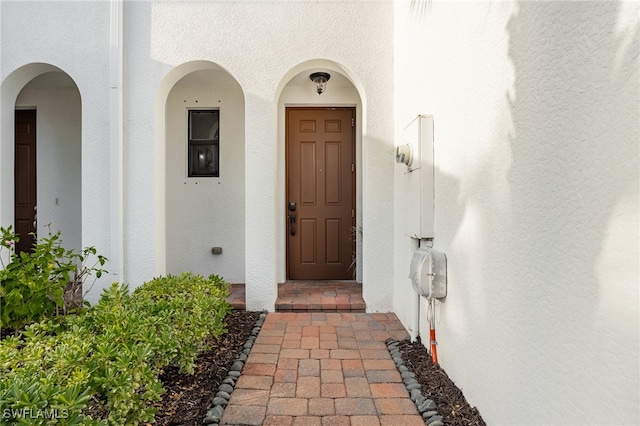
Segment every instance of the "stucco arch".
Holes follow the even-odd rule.
[[[159,274],[187,271],[203,274],[217,273],[223,276],[230,282],[244,282],[244,238],[238,238],[238,234],[244,232],[244,91],[234,76],[222,67],[210,61],[193,61],[175,67],[161,80],[156,101],[155,117],[156,185],[156,209],[157,261]],[[186,128],[187,110],[204,108],[220,109],[220,178],[188,178],[186,174]],[[211,246],[224,246],[223,255],[213,256],[211,252]],[[198,227],[201,232],[195,232],[194,227]]]
[[[52,232],[61,230],[65,248],[80,250],[82,243],[82,103],[80,92],[74,79],[59,67],[45,63],[30,63],[16,69],[3,80],[1,91],[1,144],[0,148],[1,168],[0,203],[2,207],[0,214],[2,226],[7,226],[14,223],[14,131],[15,109],[37,109],[37,141],[38,219],[38,233],[46,233],[45,226],[50,223]]]
[[[277,133],[278,148],[277,161],[283,166],[277,168],[277,198],[282,201],[277,204],[277,216],[283,219],[286,215],[285,170],[285,110],[287,106],[348,106],[356,108],[356,224],[361,226],[363,205],[362,200],[362,143],[366,120],[365,96],[362,84],[355,74],[339,63],[326,59],[313,59],[301,63],[293,67],[283,75],[276,89]],[[279,219],[277,228],[278,260],[278,282],[284,282],[286,278],[286,223]],[[310,73],[319,71],[328,72],[331,76],[326,89],[322,95],[317,94],[313,85],[309,78]],[[357,270],[356,279],[361,282],[362,276],[362,252],[361,241],[357,241],[356,253],[357,257]]]
[[[350,70],[337,62],[327,59],[312,59],[299,63],[293,67],[284,74],[277,87],[275,94],[275,99],[279,101],[283,91],[287,86],[291,84],[295,77],[307,72],[306,78],[308,81],[308,76],[311,72],[320,71],[329,72],[333,77],[337,74],[346,79],[356,90],[362,104],[365,105],[364,87],[358,77]],[[330,93],[328,88],[325,94]],[[330,81],[329,85],[335,84]],[[309,87],[312,87],[309,80]],[[333,81],[335,82],[335,77]]]

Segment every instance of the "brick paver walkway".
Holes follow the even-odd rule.
[[[384,342],[389,337],[399,340],[406,338],[408,333],[394,314],[334,313],[269,313],[251,351],[222,419],[222,425],[367,425],[424,426],[424,422],[411,400]]]

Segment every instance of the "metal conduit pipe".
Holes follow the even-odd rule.
[[[420,305],[421,297],[418,293],[414,292],[415,301],[414,302],[414,312],[412,318],[412,324],[410,330],[410,338],[412,343],[416,341],[419,335],[420,311]]]
[[[110,109],[109,113],[110,133],[110,228],[110,256],[109,271],[115,281],[124,281],[123,275],[124,241],[124,234],[123,201],[124,197],[123,174],[123,65],[124,54],[123,37],[123,0],[111,0],[110,5],[110,68],[109,72],[110,90]]]

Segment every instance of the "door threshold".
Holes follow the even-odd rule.
[[[277,312],[355,312],[362,313],[366,312],[366,305],[362,296],[362,285],[354,280],[289,280],[278,285],[278,295],[275,308]]]

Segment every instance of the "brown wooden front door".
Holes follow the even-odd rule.
[[[15,230],[20,240],[16,246],[16,252],[25,252],[30,250],[35,241],[34,235],[36,231],[36,150],[36,110],[16,110],[15,115],[15,213]]]
[[[351,230],[355,224],[355,108],[286,108],[287,177],[287,225],[288,279],[328,279],[343,280],[352,278],[352,256],[354,252],[354,241]]]

